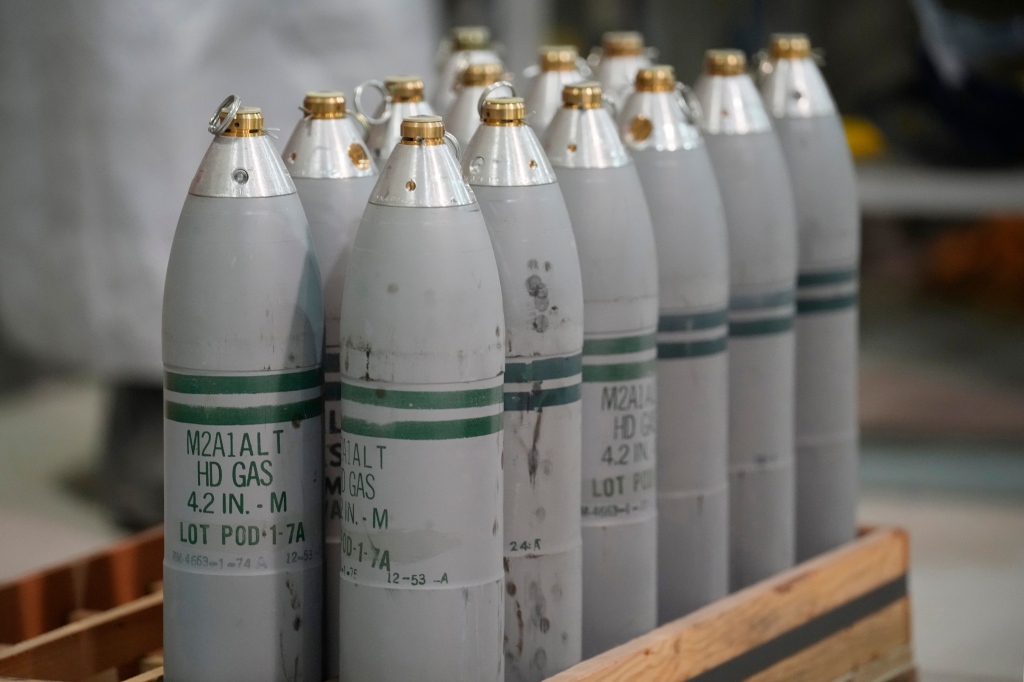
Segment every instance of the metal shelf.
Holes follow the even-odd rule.
[[[989,170],[935,168],[903,162],[858,163],[857,170],[860,204],[864,215],[906,218],[954,219],[969,219],[996,213],[1024,213],[1024,168]]]

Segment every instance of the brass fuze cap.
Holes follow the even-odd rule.
[[[563,106],[571,108],[584,109],[600,108],[602,105],[602,92],[601,83],[594,81],[587,81],[564,86],[562,94]]]
[[[770,53],[772,58],[777,59],[800,59],[808,57],[811,51],[811,44],[807,35],[800,33],[775,33],[770,36]]]
[[[490,31],[488,27],[484,26],[463,26],[452,28],[452,49],[456,51],[462,50],[479,49],[485,49],[489,46],[490,40]]]
[[[641,33],[634,31],[610,31],[604,33],[602,37],[602,49],[605,56],[641,56],[644,52],[644,41]]]
[[[265,135],[263,117],[260,108],[243,106],[238,109],[230,125],[220,135],[231,137],[252,137]],[[220,113],[220,120],[223,121],[227,115],[227,110],[222,109]]]
[[[712,49],[705,52],[705,74],[713,76],[731,76],[744,74],[746,66],[746,56],[741,50],[729,49]]]
[[[339,91],[311,91],[306,94],[303,103],[303,108],[312,119],[337,119],[346,117],[346,100],[344,94]]]
[[[525,105],[522,97],[507,97],[505,98],[488,98],[484,103],[482,113],[482,120],[485,125],[498,126],[519,126],[524,125],[525,113]]]
[[[637,74],[635,82],[635,87],[638,92],[671,92],[675,87],[676,82],[673,67],[669,65],[656,65],[648,68],[640,69]]]
[[[467,87],[472,86],[486,86],[497,82],[503,78],[504,70],[500,63],[492,62],[490,63],[482,63],[472,64],[466,67],[462,72],[459,78],[460,84]]]
[[[424,85],[422,79],[417,76],[390,76],[385,79],[385,86],[395,102],[418,102],[423,101],[423,95]]]
[[[541,70],[546,72],[553,71],[569,71],[575,69],[578,56],[578,52],[575,46],[567,45],[553,45],[551,46],[542,46],[539,50],[539,65]]]
[[[441,116],[432,115],[420,115],[405,118],[401,125],[402,144],[416,145],[420,144],[433,145],[443,144],[445,131]]]

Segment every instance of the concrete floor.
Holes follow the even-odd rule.
[[[861,519],[867,523],[901,525],[910,531],[912,542],[911,584],[916,655],[925,682],[988,682],[1020,680],[1024,665],[1024,454],[1013,446],[984,446],[970,442],[931,444],[916,441],[866,438],[863,447]],[[0,564],[0,581],[104,546],[123,534],[110,522],[98,499],[94,457],[101,444],[100,422],[105,410],[106,392],[93,382],[51,379],[0,400]]]

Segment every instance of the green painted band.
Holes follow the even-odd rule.
[[[568,386],[534,391],[518,392],[506,392],[504,396],[504,411],[526,411],[539,410],[543,408],[569,404],[580,400],[581,394],[580,383]]]
[[[477,437],[496,433],[502,430],[502,415],[500,414],[460,420],[442,421],[404,421],[378,424],[364,420],[342,416],[341,428],[344,433],[353,435],[380,438],[390,438],[402,440],[448,440]]]
[[[834,311],[855,307],[858,301],[858,294],[851,294],[832,298],[798,300],[797,305],[797,314],[809,314]]]
[[[599,355],[622,354],[638,352],[654,348],[656,343],[655,334],[649,334],[615,338],[584,340],[583,355]]]
[[[855,281],[858,276],[858,269],[847,269],[830,271],[802,273],[798,275],[797,287],[812,287],[817,286],[841,284]]]
[[[655,367],[655,360],[641,361],[643,362],[602,365],[583,365],[582,377],[584,382],[608,382],[634,380],[654,375]]]
[[[709,329],[727,324],[727,309],[717,310],[693,314],[663,315],[659,317],[658,332],[673,332]]]
[[[246,407],[212,407],[189,405],[165,400],[165,417],[172,421],[184,423],[218,426],[235,426],[265,424],[272,424],[299,421],[322,415],[324,402],[319,398],[282,405],[277,405]]]
[[[768,308],[775,308],[787,305],[791,305],[795,299],[795,292],[792,288],[787,290],[757,294],[738,295],[734,296],[730,299],[730,310],[754,310]]]
[[[502,403],[503,389],[501,385],[490,388],[449,391],[411,391],[364,387],[342,382],[340,395],[341,399],[372,406],[414,410],[425,409],[454,409],[483,407]]]
[[[582,365],[582,355],[575,355],[566,357],[547,358],[530,362],[506,362],[504,379],[506,383],[524,383],[569,377],[580,373]]]
[[[674,359],[706,356],[724,352],[727,346],[727,340],[724,336],[719,338],[688,342],[658,343],[657,359]]]
[[[730,322],[729,329],[729,336],[733,336],[737,337],[763,335],[775,334],[787,332],[793,330],[793,316],[748,321],[734,322]]]
[[[277,374],[244,376],[236,375],[191,375],[165,371],[165,389],[178,393],[211,395],[216,394],[246,394],[273,393],[302,390],[318,387],[322,382],[322,372],[320,368],[315,369]]]

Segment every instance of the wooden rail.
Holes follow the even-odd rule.
[[[906,682],[914,679],[906,576],[909,558],[908,538],[901,529],[871,528],[844,546],[748,588],[549,678],[549,682],[733,682]],[[59,619],[61,626],[0,650],[0,680],[127,680],[131,682],[162,682],[163,668],[146,669],[161,662],[152,652],[162,645],[162,592],[141,596],[158,581],[163,545],[156,529],[115,547],[109,554],[95,556],[0,587],[0,632],[34,632]],[[61,586],[56,597],[46,594],[45,585],[66,585],[69,571],[87,584],[93,579],[106,586],[97,597]],[[127,602],[104,611],[96,605],[127,598]],[[110,566],[109,574],[122,576],[112,580],[94,578],[108,569],[94,567]],[[5,611],[15,594],[18,611]]]

